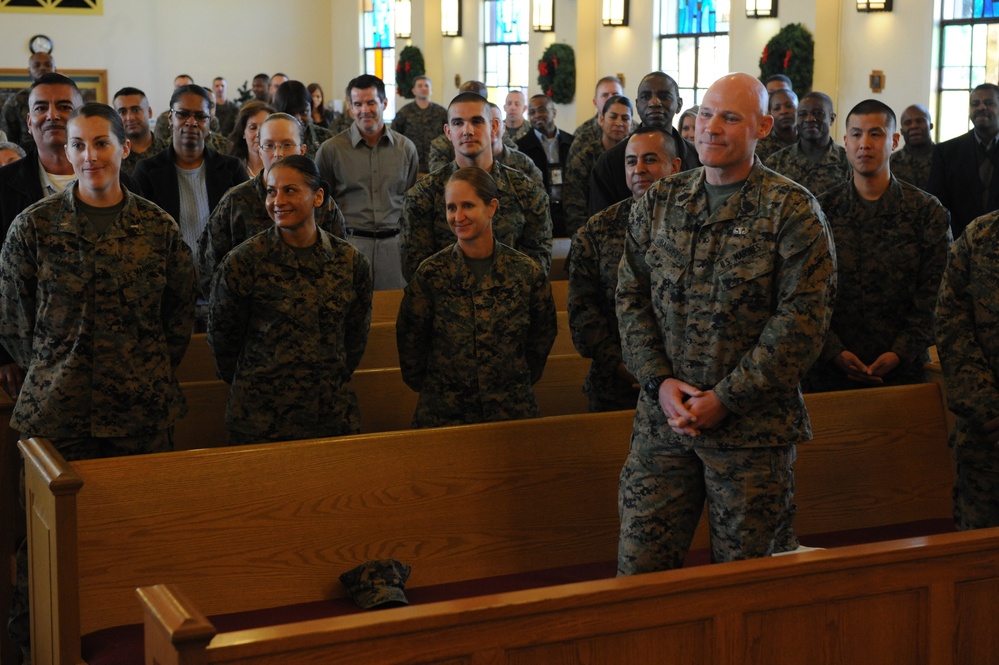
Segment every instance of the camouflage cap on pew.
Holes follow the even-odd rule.
[[[371,609],[377,607],[392,607],[409,604],[403,590],[411,571],[411,566],[392,559],[384,559],[375,561],[369,561],[343,574],[339,578],[356,604],[363,609]]]

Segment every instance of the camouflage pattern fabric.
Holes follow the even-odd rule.
[[[310,123],[304,127],[303,138],[303,143],[307,148],[305,156],[310,159],[315,160],[317,152],[324,142],[332,137],[334,134],[331,130],[321,127],[313,123]]]
[[[537,417],[538,411],[532,385],[540,379],[557,332],[556,310],[547,278],[532,259],[496,241],[492,269],[477,282],[456,242],[423,262],[405,290],[396,325],[397,340],[403,379],[409,387],[420,393],[412,426],[419,428]]]
[[[297,439],[358,433],[360,418],[356,396],[349,381],[363,354],[370,326],[373,285],[368,261],[352,245],[322,230],[307,259],[299,259],[274,227],[237,246],[223,260],[213,278],[207,336],[222,380],[232,384],[225,418],[228,430],[265,439]]]
[[[504,150],[499,156],[495,156],[496,160],[505,165],[531,177],[539,187],[544,187],[544,179],[543,174],[533,160],[527,155],[517,149],[504,146]]]
[[[619,276],[616,300],[624,361],[641,385],[656,377],[672,377],[705,390],[713,390],[730,412],[717,426],[693,438],[673,432],[659,403],[643,390],[638,402],[629,458],[649,460],[668,487],[673,476],[718,474],[723,478],[760,477],[741,465],[744,454],[756,449],[774,465],[774,476],[739,491],[725,485],[685,492],[683,509],[695,523],[706,491],[715,504],[712,531],[719,533],[728,517],[753,513],[755,525],[767,520],[768,547],[759,548],[760,527],[744,528],[733,520],[728,544],[714,550],[718,561],[757,555],[771,548],[779,530],[786,528],[786,507],[792,487],[791,446],[812,436],[798,382],[819,354],[829,324],[835,280],[835,254],[831,235],[816,200],[800,186],[756,164],[742,187],[711,214],[701,167],[658,181],[632,209]],[[642,476],[630,477],[627,466],[622,475],[621,505],[622,523],[619,568],[633,573],[643,570],[632,545],[655,539],[666,552],[687,551],[691,529],[670,526],[664,533],[651,524],[646,532],[642,520],[656,507],[643,501]]]
[[[227,146],[228,142],[226,137],[219,133],[212,131],[206,139],[205,145],[220,154],[227,155]]]
[[[904,148],[892,153],[890,159],[890,170],[897,179],[911,184],[924,191],[928,188],[932,151],[928,152],[924,155],[918,155]]]
[[[801,150],[799,142],[772,154],[764,163],[767,167],[802,185],[814,195],[817,196],[851,178],[852,170],[847,159],[845,149],[831,140],[825,153],[816,161],[811,161]]]
[[[633,446],[622,470],[619,481],[619,512],[621,524],[618,552],[618,575],[628,575],[680,568],[687,554],[707,496],[711,547],[711,561],[715,563],[768,556],[775,552],[775,525],[781,525],[793,494],[793,445],[767,448],[733,449],[702,448],[688,442],[684,446],[663,445],[644,447],[640,450]]]
[[[776,135],[772,130],[768,136],[758,141],[755,152],[758,159],[765,163],[770,156],[780,150],[794,145],[796,141],[785,142]]]
[[[34,141],[27,124],[27,116],[29,112],[28,102],[31,89],[25,88],[8,97],[0,110],[0,131],[6,132],[7,140],[18,144],[26,150],[34,146]]]
[[[133,148],[127,157],[122,160],[121,166],[121,170],[129,175],[132,175],[137,164],[143,160],[153,156],[166,149],[171,144],[155,137],[151,145],[145,152],[139,153]]]
[[[531,127],[530,123],[525,120],[518,128],[511,128],[504,124],[502,125],[503,135],[503,143],[509,145],[511,142],[514,146],[518,140],[527,134]]]
[[[563,180],[563,209],[567,233],[571,239],[580,227],[586,224],[588,217],[587,213],[590,181],[590,175],[600,156],[606,150],[602,144],[602,131],[599,135],[575,139],[569,150]]]
[[[999,212],[994,212],[973,221],[950,247],[947,266],[942,279],[935,311],[935,337],[947,391],[947,406],[958,417],[950,439],[957,470],[953,495],[955,524],[960,530],[999,526],[999,446],[986,440],[983,425],[999,416],[999,271]]]
[[[624,240],[634,199],[626,199],[595,215],[573,236],[568,259],[569,276],[568,312],[570,328],[574,345],[581,355],[593,359],[584,384],[584,391],[589,399],[589,409],[594,412],[636,408],[638,390],[618,375],[618,368],[623,363],[620,334],[615,309],[615,298],[620,260],[624,250]]]
[[[524,174],[494,161],[490,172],[498,187],[500,196],[498,209],[493,219],[493,233],[496,240],[528,255],[540,266],[543,275],[547,276],[551,267],[552,225],[546,191]],[[458,167],[453,160],[444,167],[422,178],[407,192],[400,222],[402,271],[406,279],[411,279],[422,261],[437,252],[453,244],[456,240],[447,223],[444,196],[446,181]]]
[[[197,249],[200,286],[206,297],[210,293],[212,277],[217,266],[230,250],[249,238],[274,226],[265,206],[266,188],[262,171],[253,178],[234,187],[225,194],[213,211],[198,241]],[[323,206],[315,210],[315,219],[320,228],[340,238],[346,238],[344,217],[332,197],[328,196]]]
[[[126,191],[123,210],[103,235],[98,235],[86,217],[77,210],[73,186],[63,192],[35,203],[15,218],[0,254],[0,341],[27,375],[10,423],[15,430],[51,437],[123,437],[167,429],[186,413],[186,406],[174,373],[186,350],[194,321],[195,275],[191,253],[173,219],[153,203]]]
[[[431,141],[428,157],[427,158],[429,170],[431,173],[442,168],[455,159],[454,147],[447,135],[442,133]],[[505,150],[519,150],[515,141],[511,139],[508,135],[504,134],[502,140]]]
[[[573,134],[574,138],[574,143],[578,141],[590,141],[602,139],[603,132],[598,123],[598,118],[595,114],[577,127]]]
[[[434,138],[443,134],[443,128],[447,121],[447,109],[440,105],[433,102],[425,109],[421,109],[415,101],[400,107],[390,127],[410,139],[415,144],[419,158],[419,170],[423,173],[429,173],[428,159],[430,145]]]
[[[861,198],[850,180],[817,197],[833,234],[837,257],[837,298],[830,327],[820,359],[804,378],[803,389],[814,392],[863,388],[872,385],[853,382],[832,362],[843,351],[851,351],[865,364],[870,365],[882,354],[891,351],[899,356],[901,363],[884,377],[886,386],[927,381],[925,364],[929,359],[927,349],[932,343],[933,311],[950,241],[949,214],[936,198],[908,184],[894,179],[879,200],[870,202]]]

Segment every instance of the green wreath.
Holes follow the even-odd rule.
[[[556,43],[549,46],[538,63],[538,82],[543,93],[557,103],[571,103],[575,93],[575,61],[573,48],[567,44]]]
[[[418,47],[410,45],[403,48],[400,54],[396,67],[395,78],[398,94],[407,99],[413,99],[415,96],[412,91],[417,78],[425,74],[425,64],[422,53]]]
[[[794,89],[799,96],[811,90],[814,70],[814,41],[810,32],[801,23],[792,23],[781,29],[765,46],[760,61],[761,80],[775,74],[784,74],[790,78]]]

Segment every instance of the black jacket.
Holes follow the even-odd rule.
[[[963,135],[934,146],[927,190],[938,198],[951,214],[951,227],[954,239],[958,238],[969,223],[976,218],[999,208],[999,163],[995,160],[999,155],[993,156],[993,170],[987,205],[983,207],[982,202],[983,189],[979,174],[977,140],[972,130]]]
[[[152,201],[161,207],[177,221],[180,210],[180,196],[175,161],[175,152],[172,145],[165,150],[147,159],[141,161],[136,165],[133,175],[142,196]],[[208,197],[209,209],[213,211],[222,197],[230,188],[250,179],[247,172],[239,160],[234,157],[220,154],[206,146],[204,151],[205,179]]]

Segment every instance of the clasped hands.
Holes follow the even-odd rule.
[[[713,390],[702,390],[679,380],[671,378],[664,381],[659,387],[658,400],[672,430],[677,433],[692,436],[698,436],[705,430],[715,427],[728,415],[729,410]]]

